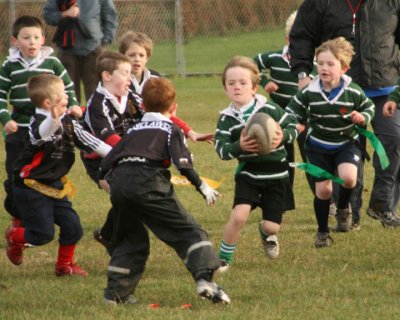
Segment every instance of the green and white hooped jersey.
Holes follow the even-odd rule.
[[[279,106],[275,103],[266,100],[264,96],[256,94],[254,100],[239,110],[235,108],[231,103],[227,108],[220,112],[220,117],[218,121],[215,136],[215,149],[219,157],[223,160],[229,160],[237,158],[241,165],[243,162],[250,163],[264,164],[263,169],[256,170],[243,168],[238,174],[247,176],[255,180],[266,179],[279,179],[288,177],[288,173],[287,169],[278,169],[273,164],[285,162],[287,154],[283,144],[286,143],[293,143],[299,134],[296,128],[297,122],[295,118],[287,113]],[[239,141],[241,132],[245,125],[247,119],[256,112],[263,112],[271,116],[281,126],[283,133],[283,137],[282,144],[267,155],[260,155],[253,153],[248,153],[241,150]],[[268,163],[271,165],[269,169]]]
[[[319,76],[312,80],[308,86],[296,94],[287,107],[286,111],[296,116],[300,122],[308,122],[309,128],[307,134],[309,138],[320,144],[324,144],[328,146],[337,147],[346,143],[351,139],[358,139],[358,134],[354,124],[350,118],[351,111],[357,111],[366,117],[363,125],[367,125],[374,116],[375,107],[372,101],[368,98],[360,87],[352,81],[349,76],[343,74],[343,86],[335,97],[330,101],[325,93],[321,88]]]

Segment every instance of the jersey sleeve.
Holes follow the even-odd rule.
[[[94,136],[83,128],[77,120],[72,120],[74,142],[77,147],[83,151],[88,153],[90,152],[94,152],[100,156],[105,157],[111,149],[111,146],[110,146]]]
[[[192,130],[190,126],[183,120],[180,118],[174,115],[171,115],[170,120],[174,123],[180,128],[181,128],[185,135],[186,135]]]
[[[270,65],[269,53],[260,53],[255,57],[253,59],[257,66],[261,74],[260,80],[260,84],[263,89],[269,81],[270,83],[270,79],[267,77],[266,72],[268,72]]]
[[[171,159],[173,163],[179,172],[189,180],[196,188],[200,186],[202,182],[196,171],[195,171],[193,167],[192,156],[190,152],[186,146],[184,142],[184,138],[182,134],[179,129],[175,126],[173,126],[169,147],[170,151]]]
[[[215,149],[219,157],[223,160],[230,160],[238,157],[242,152],[240,145],[240,140],[233,140],[232,137],[231,130],[229,122],[226,116],[222,115],[218,121],[217,126],[216,132],[214,137],[215,141]]]
[[[85,121],[88,125],[92,131],[95,136],[101,140],[106,142],[112,145],[116,144],[119,140],[116,136],[118,136],[116,132],[113,124],[110,118],[109,109],[104,100],[98,99],[92,99],[90,104],[87,106],[85,114]],[[113,141],[117,139],[118,141]]]
[[[7,67],[6,63],[4,63],[2,67],[0,69],[0,121],[3,126],[10,120],[11,120],[11,116],[8,110],[8,102],[7,104],[8,95],[11,85],[10,73]]]

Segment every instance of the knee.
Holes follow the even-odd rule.
[[[273,235],[278,233],[280,229],[280,224],[277,223],[272,221],[264,220],[262,226],[263,230],[269,235]]]
[[[318,198],[322,200],[327,200],[331,198],[332,194],[332,188],[321,188],[316,190],[316,194],[317,198]]]
[[[46,244],[54,240],[54,232],[28,232],[30,231],[26,232],[26,239],[28,242],[29,243],[36,246],[41,246]]]

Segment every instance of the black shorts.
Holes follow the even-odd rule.
[[[289,177],[283,179],[269,180],[256,180],[241,176],[240,174],[235,177],[235,194],[233,207],[240,204],[246,204],[250,205],[252,210],[259,206],[262,209],[263,219],[275,222],[280,224],[282,220],[282,215],[285,211],[295,209],[293,191],[290,182]]]
[[[307,157],[310,163],[319,167],[327,171],[332,174],[335,174],[337,167],[342,163],[351,163],[358,167],[358,164],[361,160],[361,149],[356,144],[352,143],[348,143],[341,148],[337,150],[328,150],[322,149],[318,147],[307,145],[306,151]],[[320,178],[312,177],[314,181],[318,182],[323,181],[328,179],[325,178]]]

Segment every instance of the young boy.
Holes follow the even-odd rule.
[[[256,64],[248,57],[236,56],[227,63],[223,72],[222,81],[226,94],[231,101],[230,105],[222,111],[217,126],[215,137],[215,148],[217,153],[222,160],[238,159],[240,168],[234,177],[236,183],[233,210],[228,222],[225,226],[223,238],[220,247],[220,257],[223,262],[223,266],[219,271],[225,271],[231,265],[235,249],[240,236],[240,232],[247,220],[251,210],[259,206],[262,210],[263,220],[259,226],[260,235],[267,257],[271,259],[277,258],[279,254],[279,243],[276,235],[279,231],[283,213],[287,210],[294,209],[294,200],[289,178],[285,147],[280,143],[292,143],[297,137],[296,120],[273,102],[267,102],[266,98],[256,93],[259,78],[259,74]],[[255,139],[245,135],[243,129],[248,119],[257,112],[268,113],[277,123],[278,138],[274,141],[274,151],[267,155],[259,155]]]
[[[96,65],[96,71],[99,82],[97,89],[88,102],[84,118],[84,126],[97,137],[112,147],[118,143],[121,138],[134,124],[140,120],[144,113],[140,106],[141,97],[137,94],[130,91],[129,87],[131,84],[131,62],[128,57],[120,53],[109,51],[105,51],[98,57]],[[98,175],[100,166],[101,158],[94,154],[81,154],[81,158],[90,177],[104,189],[107,191],[108,187],[103,181],[99,181]],[[109,249],[112,236],[113,224],[113,210],[111,209],[102,228],[94,230],[94,238],[99,242]],[[177,116],[171,120],[175,123]]]
[[[147,68],[146,65],[152,54],[153,48],[153,42],[146,34],[132,31],[127,31],[121,38],[119,48],[119,52],[125,55],[130,59],[132,67],[131,82],[131,90],[137,94],[141,95],[144,84],[150,79],[160,77],[160,74],[156,71]],[[184,132],[186,137],[187,137],[194,142],[199,141],[206,141],[212,144],[213,134],[209,133],[199,133],[195,131],[185,122],[174,114],[171,116],[171,120],[179,126]]]
[[[178,200],[171,184],[169,167],[172,162],[182,174],[186,176],[206,200],[208,205],[212,205],[219,194],[200,179],[193,167],[190,153],[184,143],[184,139],[180,130],[169,118],[176,108],[175,91],[171,81],[163,78],[149,79],[144,86],[142,94],[145,113],[141,121],[128,132],[102,162],[102,176],[106,174],[111,188],[111,199],[116,215],[115,233],[119,239],[113,251],[108,270],[108,285],[105,291],[106,302],[115,303],[127,303],[137,286],[145,267],[149,252],[149,238],[146,230],[140,226],[144,223],[156,236],[174,249],[196,281],[198,295],[216,302],[229,303],[231,299],[212,280],[213,273],[220,265],[220,261],[216,255],[206,233],[186,211]],[[140,233],[134,227],[139,226]]]
[[[71,275],[88,276],[87,272],[80,268],[74,261],[74,255],[76,244],[82,236],[82,228],[79,217],[73,208],[68,198],[74,194],[74,187],[65,176],[69,171],[75,160],[74,145],[88,152],[95,152],[104,157],[112,148],[82,129],[82,127],[66,113],[68,101],[63,82],[58,76],[47,74],[41,74],[30,78],[27,87],[28,95],[34,105],[38,106],[31,120],[29,131],[31,139],[22,153],[15,165],[13,190],[17,209],[21,214],[24,227],[13,227],[6,232],[7,246],[7,256],[13,264],[20,265],[23,261],[23,250],[26,243],[36,246],[41,246],[53,240],[55,231],[54,224],[60,227],[58,256],[55,266],[55,272],[57,276]]]
[[[81,112],[78,106],[73,89],[73,84],[63,66],[55,56],[52,48],[42,46],[44,42],[43,26],[40,20],[35,17],[29,16],[21,16],[14,21],[13,28],[13,33],[11,38],[12,46],[9,51],[9,55],[3,64],[0,69],[0,121],[4,128],[5,135],[6,167],[7,179],[4,183],[6,195],[4,206],[13,218],[13,226],[19,226],[22,212],[17,212],[13,198],[12,183],[13,165],[29,140],[28,129],[30,118],[34,113],[35,107],[29,99],[26,90],[26,84],[31,76],[44,73],[54,74],[60,77],[64,82],[68,96],[68,106],[72,107],[69,111],[80,116]],[[12,114],[7,110],[8,102],[12,107]]]
[[[309,162],[333,174],[337,171],[339,176],[345,182],[340,186],[336,218],[337,222],[336,231],[347,231],[351,228],[352,218],[349,206],[350,198],[357,181],[357,165],[361,157],[361,152],[358,141],[359,135],[356,129],[356,125],[365,126],[369,123],[374,115],[374,105],[371,100],[367,98],[361,88],[350,79],[345,73],[348,69],[354,52],[352,45],[342,37],[324,42],[316,51],[318,76],[310,82],[308,86],[301,90],[289,104],[286,110],[296,116],[301,121],[308,121],[309,125],[306,143],[306,150]],[[330,246],[332,241],[328,226],[329,208],[332,192],[332,181],[325,178],[314,178],[316,183],[316,189],[314,201],[314,209],[318,225],[318,229],[315,244],[317,248]]]
[[[296,16],[297,10],[290,15],[286,21],[285,30],[285,38],[286,44],[282,50],[260,53],[255,57],[253,58],[261,74],[260,85],[270,97],[272,101],[278,104],[281,108],[285,109],[291,99],[298,91],[298,78],[291,73],[290,69],[288,53],[289,38],[289,34]],[[284,145],[287,152],[287,159],[290,163],[295,161],[294,143],[289,143]],[[305,159],[304,147],[305,134],[300,134],[298,138],[298,144],[302,158]],[[295,168],[289,168],[290,180],[293,187]],[[313,184],[310,183],[311,189],[314,190]],[[270,72],[268,78],[266,72]],[[307,174],[307,178],[309,181],[309,177]],[[316,72],[311,73],[315,74]]]
[[[120,53],[111,51],[105,51],[97,58],[96,71],[99,82],[97,89],[87,104],[84,119],[84,127],[88,129],[92,134],[112,147],[116,145],[132,126],[140,120],[144,113],[140,106],[141,97],[129,90],[131,83],[131,67],[130,60],[124,55]],[[99,186],[108,192],[108,187],[104,180],[99,180],[99,171],[102,158],[94,154],[89,154],[81,153],[81,158],[88,174]],[[113,224],[113,209],[111,208],[107,216],[107,218],[102,228],[95,230],[93,235],[96,240],[109,249],[112,236]]]

